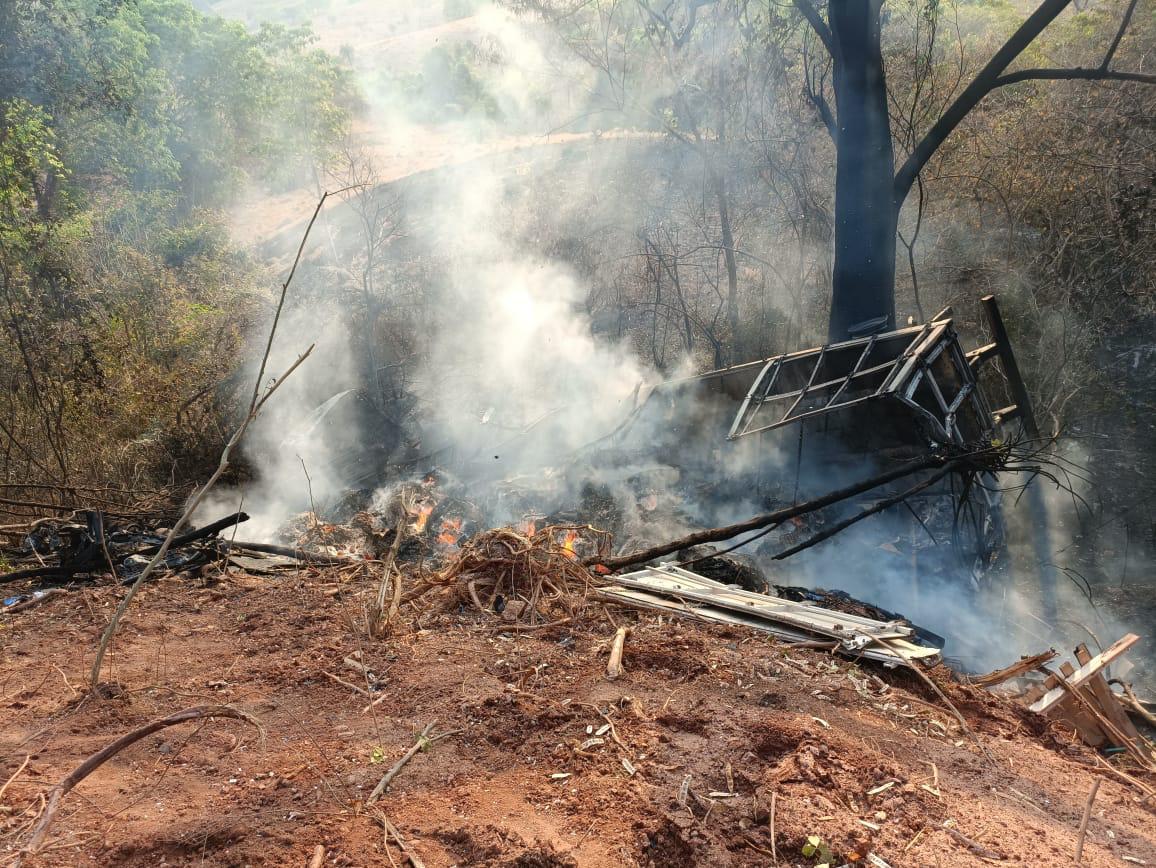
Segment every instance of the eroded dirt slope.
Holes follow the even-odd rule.
[[[120,753],[68,796],[37,865],[305,865],[316,844],[327,847],[327,865],[405,864],[396,845],[386,851],[374,810],[360,807],[377,782],[427,724],[450,734],[413,758],[378,805],[426,865],[658,865],[812,865],[800,852],[808,836],[819,836],[840,859],[880,857],[893,866],[983,865],[985,858],[943,827],[945,821],[988,855],[1027,865],[1070,865],[1085,800],[1094,780],[1092,754],[1022,712],[967,687],[946,687],[990,758],[960,729],[941,701],[911,676],[853,663],[810,650],[786,650],[748,632],[664,621],[615,610],[589,624],[507,633],[501,620],[429,614],[388,641],[367,642],[351,625],[359,613],[358,591],[322,573],[279,578],[232,577],[208,586],[168,578],[143,592],[112,656],[123,695],[103,702],[80,693],[94,647],[117,595],[109,586],[76,592],[0,621],[0,784],[29,761],[0,799],[0,822],[8,822],[0,863],[11,859],[21,812],[80,761],[125,731],[183,706],[229,702],[257,714],[268,732],[264,743],[240,722],[222,720],[165,730]],[[1133,791],[1109,776],[1101,786],[1087,835],[1084,859],[1088,865],[1156,864],[1156,821]],[[357,653],[380,678],[386,696],[368,711],[369,698],[327,676],[366,686],[342,658]],[[615,622],[631,624],[622,679],[607,682],[603,670]]]

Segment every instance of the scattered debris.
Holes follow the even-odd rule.
[[[745,591],[715,582],[669,563],[631,573],[606,577],[608,585],[597,590],[598,596],[626,605],[669,612],[681,616],[752,627],[792,642],[800,642],[818,638],[836,641],[839,652],[849,656],[872,659],[891,665],[901,665],[913,660],[933,661],[939,657],[939,648],[922,645],[914,629],[902,622],[884,622],[783,599]]]
[[[1128,714],[1133,712],[1144,721],[1143,707],[1123,684],[1124,695],[1114,693],[1103,672],[1114,661],[1120,658],[1140,640],[1137,635],[1129,633],[1099,654],[1093,656],[1083,643],[1075,648],[1074,656],[1079,668],[1064,660],[1055,671],[1047,666],[1058,655],[1052,650],[1021,659],[1017,663],[987,675],[971,679],[974,683],[1018,701],[1031,711],[1061,723],[1077,733],[1084,742],[1094,748],[1114,747],[1128,752],[1144,768],[1156,772],[1156,751],[1151,742],[1138,731]]]

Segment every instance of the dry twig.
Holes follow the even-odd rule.
[[[383,776],[366,801],[366,805],[372,805],[384,794],[395,777],[417,753],[437,741],[454,734],[461,730],[452,730],[430,738],[430,734],[437,721],[434,721],[424,727],[414,743],[406,752]]]
[[[988,760],[994,764],[996,763],[995,759],[980,741],[977,735],[968,725],[963,716],[937,684],[913,661],[909,661],[908,666],[920,679],[924,681],[945,704],[960,725],[962,729],[972,740]]]
[[[1082,859],[1082,854],[1088,825],[1090,818],[1093,805],[1095,799],[1102,779],[1096,777],[1086,802],[1079,830],[1074,859],[1075,865],[1080,866]]]
[[[620,677],[623,671],[622,662],[622,658],[624,650],[624,644],[628,631],[627,627],[619,627],[616,632],[613,642],[609,659],[606,669],[606,675],[607,679],[613,681]]]
[[[124,735],[89,757],[60,782],[49,791],[44,810],[32,832],[28,842],[12,867],[19,868],[25,854],[33,855],[39,851],[58,810],[62,799],[72,789],[109,759],[130,745],[162,729],[194,720],[222,717],[237,719],[253,725],[263,737],[264,730],[259,720],[245,711],[227,706],[201,706],[184,709],[166,717],[155,720]]]
[[[403,839],[396,827],[381,811],[375,811],[373,815],[375,820],[381,825],[384,831],[385,845],[387,856],[393,865],[393,859],[388,850],[390,838],[395,842],[414,868],[425,868],[424,864]]]
[[[246,416],[223,449],[216,469],[209,479],[190,499],[179,519],[172,526],[165,539],[142,572],[130,587],[114,614],[101,638],[90,675],[90,689],[96,696],[104,657],[122,619],[140,588],[165,557],[180,531],[228,467],[232,452],[265,404],[285,381],[310,355],[315,345],[310,345],[284,372],[262,391],[263,382],[279,320],[289,289],[311,231],[327,199],[333,193],[325,192],[320,198],[303,235],[287,278],[283,283]]]

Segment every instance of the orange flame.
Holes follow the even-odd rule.
[[[519,525],[519,530],[526,536],[533,536],[536,532],[536,521],[530,517],[522,521]]]
[[[418,509],[417,517],[411,526],[414,531],[421,534],[425,531],[429,518],[432,513],[434,508],[432,504],[427,503],[421,505]]]
[[[440,532],[437,537],[437,542],[444,545],[451,546],[456,545],[461,536],[463,521],[461,518],[447,518],[442,521]]]
[[[573,548],[575,543],[579,538],[579,533],[575,530],[571,529],[566,532],[562,542],[562,548],[564,556],[572,560],[577,560],[577,555]]]

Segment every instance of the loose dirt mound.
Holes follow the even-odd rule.
[[[129,729],[188,705],[229,702],[255,713],[269,732],[263,747],[249,729],[228,720],[161,731],[118,755],[69,794],[37,865],[305,865],[316,844],[327,847],[327,865],[404,865],[400,849],[383,845],[379,809],[426,865],[602,866],[815,865],[802,849],[814,835],[841,861],[876,855],[892,865],[979,865],[985,860],[942,824],[1010,863],[1070,866],[1095,759],[1061,733],[983,693],[944,684],[994,761],[987,759],[917,679],[805,650],[786,650],[751,634],[609,612],[615,622],[631,624],[622,679],[609,683],[603,670],[614,626],[608,618],[531,630],[489,616],[430,613],[388,640],[370,644],[355,633],[358,589],[335,583],[330,573],[281,578],[235,577],[205,588],[169,578],[143,592],[115,648],[115,678],[126,690],[112,701],[85,699],[78,690],[118,591],[107,587],[60,596],[0,623],[0,787],[28,757],[28,765],[0,796],[1,845],[13,846],[21,811],[87,756]],[[1083,857],[1088,865],[1156,863],[1156,823],[1133,791],[1109,776],[1100,786]],[[415,755],[375,807],[360,807],[382,775],[434,721],[433,733],[454,732]],[[342,661],[357,652],[383,688],[369,697],[337,682],[327,672],[364,690],[370,683]]]

